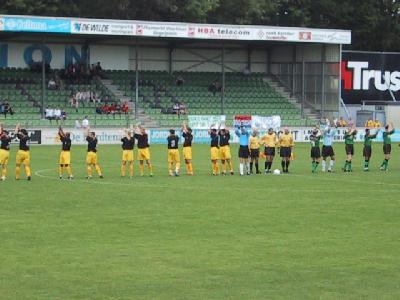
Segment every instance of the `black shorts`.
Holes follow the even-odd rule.
[[[335,156],[335,154],[332,146],[327,146],[323,145],[322,148],[322,157],[331,157]]]
[[[371,157],[372,153],[372,147],[370,146],[364,146],[363,151],[363,156],[365,157],[369,157],[367,158]]]
[[[238,154],[240,159],[241,158],[248,159],[250,155],[250,152],[248,146],[240,146],[239,149]]]
[[[281,147],[280,150],[280,157],[287,158],[291,157],[291,147]]]
[[[391,154],[391,144],[384,144],[383,147],[383,151],[385,155],[387,155]]]
[[[250,149],[250,157],[256,159],[254,158],[259,158],[260,153],[259,149]]]
[[[319,147],[312,147],[311,150],[311,158],[320,158],[321,156],[321,152]]]
[[[345,146],[345,150],[347,155],[354,155],[354,145],[352,144],[348,144],[346,145]]]
[[[265,155],[268,156],[275,156],[275,147],[265,147],[264,152]]]

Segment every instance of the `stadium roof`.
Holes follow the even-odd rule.
[[[74,35],[113,36],[159,38],[167,38],[213,40],[253,41],[295,42],[310,43],[341,44],[351,44],[351,31],[344,30],[289,27],[261,26],[247,25],[211,24],[181,23],[171,22],[161,22],[130,20],[93,19],[81,18],[66,18],[34,16],[4,15],[0,15],[0,32],[39,33]]]

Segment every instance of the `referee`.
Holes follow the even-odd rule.
[[[235,133],[239,138],[239,152],[238,152],[240,163],[240,175],[243,176],[244,174],[244,169],[246,166],[246,174],[250,176],[250,171],[249,158],[250,154],[249,147],[249,139],[250,133],[244,128],[243,123],[241,123],[239,128],[236,129]]]

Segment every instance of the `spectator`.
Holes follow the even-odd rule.
[[[4,116],[6,117],[4,118],[7,118],[7,114],[13,115],[14,113],[14,112],[11,106],[8,102],[6,102],[3,104],[3,108],[2,108]]]
[[[61,119],[61,110],[59,108],[55,108],[54,111],[54,120],[55,118],[57,125]]]
[[[48,107],[47,109],[46,107],[45,114],[45,118],[50,121],[51,124],[53,119],[54,119],[55,113],[54,109],[50,107]]]
[[[75,123],[75,127],[76,129],[80,129],[81,128],[81,124],[78,118],[77,120],[76,118]]]
[[[181,103],[177,102],[173,105],[172,110],[174,114],[178,114],[179,115],[180,108],[180,104]]]
[[[208,89],[211,93],[212,92],[214,96],[215,96],[217,92],[221,91],[221,89],[220,85],[217,81],[213,81],[215,82],[211,83]]]
[[[176,78],[176,84],[177,86],[181,86],[183,85],[185,81],[183,77],[180,75]]]
[[[57,90],[58,88],[57,84],[54,78],[51,78],[48,82],[48,86],[47,86],[49,90]]]
[[[124,102],[122,106],[122,112],[126,115],[127,115],[129,111],[129,107],[127,102]]]
[[[82,121],[81,125],[83,129],[87,129],[90,125],[90,123],[87,116],[86,115]]]
[[[4,112],[4,104],[2,101],[0,104],[0,114],[3,114]]]
[[[79,102],[75,95],[73,95],[70,100],[70,103],[71,107],[75,108],[75,111],[78,112],[79,104]]]
[[[181,102],[179,102],[179,114],[184,114],[185,116],[187,112],[187,108],[185,104]]]
[[[64,121],[67,119],[67,112],[64,110],[62,110],[61,113],[61,120]]]

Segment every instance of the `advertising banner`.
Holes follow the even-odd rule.
[[[387,101],[400,100],[400,53],[396,54],[390,53],[360,52],[344,51],[342,55],[342,79],[342,98],[346,104],[360,104],[364,101]]]
[[[6,16],[0,19],[0,30],[8,31],[21,32],[39,32],[62,33],[71,33],[71,24],[70,20],[55,19],[47,18],[40,18],[18,17],[8,17]]]
[[[81,20],[75,21],[75,20],[71,22],[71,33],[80,34],[87,34],[110,35],[131,35],[129,36],[135,35],[136,30],[136,26],[134,24],[124,21],[119,22],[103,21],[93,21]]]
[[[252,116],[252,124],[251,126],[260,130],[267,130],[270,128],[277,129],[281,127],[281,117],[279,116],[264,117],[262,116]]]
[[[226,119],[226,115],[189,115],[188,118],[188,122],[189,126],[193,129],[207,129],[207,130],[213,127],[219,128],[220,126],[225,124]]]
[[[97,133],[96,134],[99,144],[117,144],[122,142],[120,141],[124,134],[122,130],[118,129],[103,129],[97,128],[93,130]],[[54,129],[42,129],[42,144],[50,145],[59,144],[60,142],[58,134],[58,130]],[[65,132],[70,132],[71,136],[72,144],[83,145],[81,144],[86,144],[86,134],[84,130],[80,129],[64,129]]]

